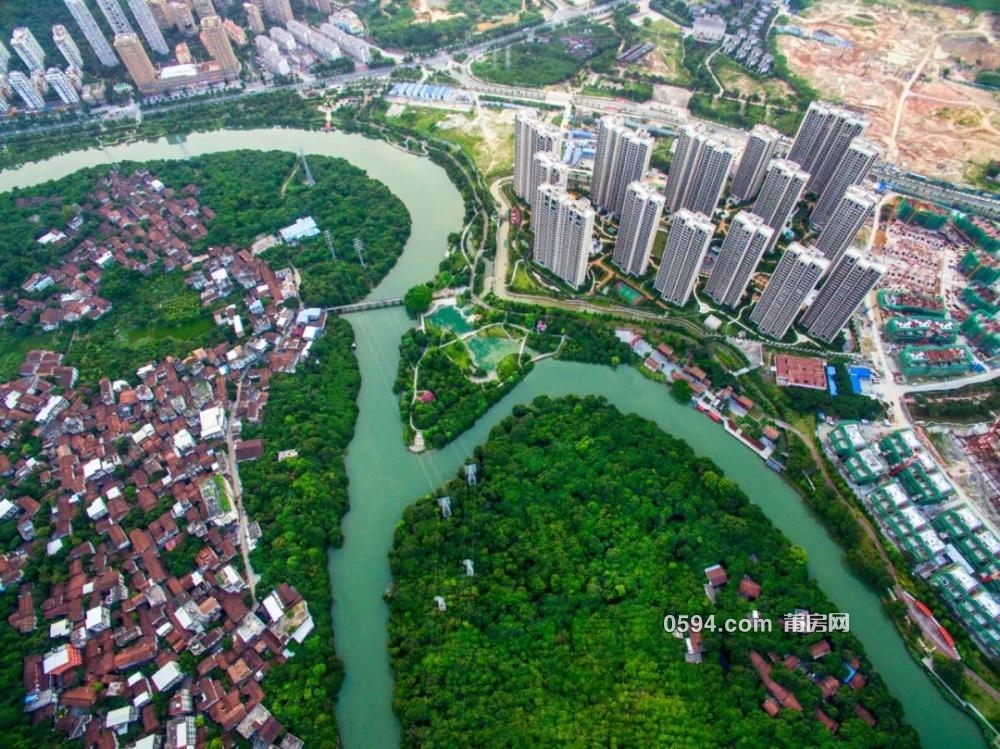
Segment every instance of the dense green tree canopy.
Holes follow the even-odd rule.
[[[676,400],[681,403],[689,403],[693,393],[691,385],[686,379],[676,379],[671,384],[671,393]]]
[[[769,634],[706,632],[703,663],[686,663],[684,642],[663,632],[664,614],[696,614],[743,619],[753,608],[772,621],[798,607],[829,613],[831,605],[807,577],[804,552],[789,545],[729,479],[683,444],[637,416],[624,416],[598,398],[540,399],[501,423],[476,453],[480,476],[475,488],[457,479],[440,490],[451,497],[452,517],[443,519],[432,497],[410,507],[397,531],[391,565],[397,587],[391,599],[390,653],[397,678],[395,704],[401,720],[404,747],[535,747],[544,746],[689,747],[913,747],[919,743],[913,731],[901,722],[901,710],[850,634],[827,635],[834,650],[820,661],[811,661],[808,648],[825,635],[785,633],[777,623]],[[766,690],[749,660],[750,649],[800,657],[816,675],[846,676],[846,662],[857,659],[869,682],[860,692],[843,686],[826,704],[807,673],[776,664],[771,678],[795,693],[804,711],[783,710],[773,719],[761,709]],[[719,590],[714,608],[704,595],[705,567],[724,564],[730,582]],[[735,592],[744,574],[762,584],[762,594],[753,604]],[[842,725],[833,736],[813,716],[818,705]],[[859,703],[879,718],[875,730],[854,716]],[[443,596],[448,610],[439,612],[433,597]],[[475,576],[465,575],[464,559],[473,561]]]
[[[407,312],[412,318],[425,312],[429,309],[433,299],[433,292],[430,286],[426,284],[420,284],[409,289],[405,294],[404,301]]]

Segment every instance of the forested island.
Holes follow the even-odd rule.
[[[11,377],[28,349],[39,348],[67,352],[68,363],[79,368],[83,379],[93,382],[102,376],[121,376],[147,360],[188,354],[193,348],[216,345],[228,331],[213,324],[213,307],[203,306],[178,267],[165,273],[164,260],[171,251],[164,240],[145,235],[150,219],[102,221],[99,211],[109,205],[98,184],[109,175],[108,167],[95,167],[28,189],[16,189],[0,195],[0,221],[5,227],[5,251],[0,254],[0,288],[18,293],[4,293],[3,302],[7,311],[17,311],[19,296],[35,303],[40,295],[19,289],[32,275],[60,265],[60,258],[85,241],[104,246],[123,241],[131,254],[148,250],[162,259],[137,271],[113,263],[105,268],[94,290],[111,303],[110,311],[97,320],[85,319],[71,325],[47,326],[35,316],[22,324],[8,318],[0,330],[0,376]],[[391,270],[409,238],[410,221],[404,204],[385,187],[343,159],[318,156],[308,157],[315,185],[308,185],[298,156],[287,152],[234,151],[205,155],[185,161],[122,162],[115,167],[122,176],[148,172],[171,189],[197,196],[198,205],[212,212],[193,217],[206,231],[180,236],[192,256],[202,256],[212,247],[250,248],[259,237],[271,235],[303,216],[312,216],[321,231],[328,231],[338,255],[334,259],[322,234],[294,244],[277,243],[260,255],[274,269],[291,266],[302,277],[298,295],[306,306],[332,306],[361,300]],[[65,228],[68,221],[78,226],[63,240],[42,245],[37,240],[49,230]],[[94,262],[75,263],[71,273],[101,272]],[[238,291],[213,306],[243,305]],[[359,261],[354,239],[362,241],[364,264]],[[62,281],[44,292],[50,296],[63,290]],[[134,239],[140,229],[144,235],[141,243]]]
[[[902,722],[901,709],[850,633],[787,633],[777,620],[799,610],[828,614],[833,606],[808,578],[804,553],[787,542],[730,479],[679,441],[638,416],[622,414],[600,399],[573,397],[518,406],[474,454],[479,480],[470,486],[463,475],[406,510],[390,557],[394,583],[390,598],[390,654],[396,677],[395,706],[402,723],[403,746],[567,746],[912,747],[920,744],[915,732]],[[664,632],[663,615],[695,614],[743,620],[754,610],[775,624],[770,632],[725,633],[703,630],[694,658],[685,641]],[[437,497],[450,496],[451,517],[443,519]],[[707,577],[706,570],[720,564],[728,581]],[[467,575],[464,559],[473,563],[474,575]]]

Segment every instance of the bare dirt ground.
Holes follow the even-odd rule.
[[[810,32],[821,30],[854,43],[851,50],[789,35],[779,35],[779,47],[787,58],[790,69],[810,82],[822,95],[866,112],[870,120],[869,136],[885,148],[887,158],[900,166],[926,175],[958,182],[967,182],[974,167],[1000,155],[1000,94],[969,85],[978,70],[1000,67],[1000,21],[993,15],[958,9],[919,5],[900,0],[889,5],[867,5],[861,0],[822,0],[800,16],[790,18],[789,23]]]
[[[471,118],[463,114],[451,115],[440,122],[437,126],[442,129],[452,129],[477,139],[475,146],[475,159],[480,170],[488,175],[505,168],[513,161],[513,135],[514,111],[509,109],[497,110],[476,107]]]
[[[411,0],[410,5],[416,16],[414,23],[428,23],[442,21],[446,21],[459,16],[464,16],[464,13],[453,13],[448,10],[445,3],[432,0]]]

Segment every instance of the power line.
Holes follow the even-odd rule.
[[[315,186],[315,182],[305,154],[303,149],[300,148],[299,154],[304,170],[306,177],[306,184],[311,187]]]
[[[332,235],[331,230],[327,229],[323,231],[323,236],[332,259],[335,260],[337,259],[335,247],[333,243]]]

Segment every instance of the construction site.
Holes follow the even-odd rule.
[[[992,426],[982,433],[963,436],[959,440],[968,458],[981,497],[987,501],[994,513],[1000,514],[1000,419],[996,419]]]
[[[871,123],[866,135],[885,147],[887,159],[905,169],[954,182],[969,182],[1000,150],[1000,104],[995,93],[972,84],[978,71],[1000,69],[1000,46],[995,16],[954,7],[938,7],[895,0],[875,5],[858,0],[821,0],[790,20],[797,33],[778,35],[778,49],[786,56],[790,70],[806,80],[823,96],[866,112]],[[845,40],[847,44],[833,44],[822,40],[830,37]]]
[[[989,515],[995,525],[1000,523],[1000,418],[965,427],[930,427],[929,432],[935,435],[935,443],[940,446],[943,459],[947,464],[949,473],[976,504],[982,512]]]

